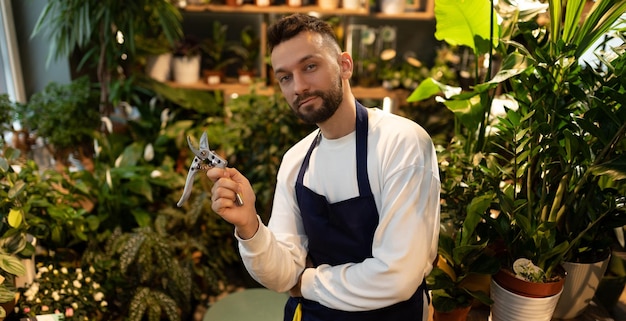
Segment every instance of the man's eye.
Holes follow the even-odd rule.
[[[279,78],[278,76],[278,81],[281,83],[283,83],[291,79],[291,77],[289,76],[280,76]]]
[[[309,64],[305,66],[305,69],[310,71],[311,70],[315,69],[316,65],[317,64]]]

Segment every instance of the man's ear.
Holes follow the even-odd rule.
[[[340,55],[339,60],[339,66],[340,64],[342,78],[348,79],[352,76],[353,68],[353,62],[352,58],[349,53],[345,52],[344,52]]]

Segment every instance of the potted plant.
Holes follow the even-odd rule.
[[[21,201],[25,201],[21,196],[27,185],[18,172],[22,164],[19,150],[6,147],[0,155],[0,272],[0,319],[4,318],[16,303],[18,293],[15,282],[17,277],[25,275],[26,268],[21,259],[34,253],[34,248],[26,239],[26,230],[24,207]]]
[[[449,152],[439,152],[445,157],[440,161],[442,174],[442,222],[439,240],[437,264],[426,278],[427,284],[432,293],[432,303],[434,310],[434,320],[465,320],[471,308],[480,304],[491,305],[492,301],[489,297],[489,287],[491,278],[500,268],[500,262],[490,253],[488,238],[484,237],[479,224],[482,219],[482,215],[491,205],[492,195],[476,195],[481,192],[480,180],[473,180],[475,175],[481,175],[479,170],[464,161],[469,160],[458,150],[450,147]]]
[[[204,52],[203,69],[203,75],[207,84],[217,84],[221,83],[224,77],[227,67],[237,62],[237,57],[232,55],[232,49],[233,45],[227,41],[227,35],[228,25],[224,24],[217,20],[214,20],[213,23],[210,37],[205,40],[202,47]]]
[[[493,77],[490,69],[487,73],[488,80],[476,82],[471,92],[450,91],[448,87],[431,80],[426,81],[414,91],[412,99],[418,100],[443,91],[448,93],[444,102],[468,129],[468,148],[490,154],[490,162],[483,168],[492,182],[496,192],[491,211],[483,216],[498,234],[504,249],[501,256],[504,269],[512,270],[515,264],[520,273],[542,282],[558,279],[560,264],[580,251],[583,239],[594,227],[611,223],[615,201],[611,202],[611,193],[599,184],[603,179],[622,182],[624,171],[618,165],[623,159],[624,114],[620,109],[624,87],[618,83],[608,89],[598,85],[598,79],[587,74],[591,67],[579,64],[579,57],[617,21],[626,7],[626,1],[597,1],[588,16],[579,24],[584,1],[549,1],[546,9],[551,13],[548,25],[542,25],[536,16],[542,4],[533,2],[539,9],[524,13],[515,7],[500,7],[504,19],[500,26],[495,23],[495,13],[485,1],[454,2],[437,0],[435,10],[437,17],[437,37],[450,43],[471,46],[477,57],[492,52],[501,58],[501,67]],[[505,92],[514,107],[506,107],[500,117],[493,117],[492,110],[495,94]],[[615,67],[624,68],[617,62],[608,64],[608,72],[595,73],[607,82],[622,72],[615,72]],[[451,29],[462,18],[473,23],[467,34],[461,35]],[[595,123],[599,115],[608,116],[601,137]],[[502,317],[502,306],[494,297],[493,318],[497,320]],[[545,317],[532,316],[525,319],[551,318],[552,311]],[[585,224],[569,224],[577,220]],[[494,39],[491,35],[500,35],[500,39]],[[586,196],[588,192],[600,197]],[[490,134],[490,129],[496,129],[495,134]]]
[[[100,123],[97,95],[92,89],[88,78],[84,76],[66,84],[49,83],[43,90],[32,95],[27,104],[16,104],[16,110],[24,129],[28,134],[41,139],[45,148],[49,148],[49,153],[53,158],[58,170],[62,171],[64,167],[71,166],[70,157],[81,160],[91,158],[93,153],[93,133]],[[52,163],[45,160],[43,163]]]
[[[233,45],[231,49],[239,58],[241,64],[238,71],[239,75],[239,82],[245,84],[249,84],[256,73],[259,65],[260,41],[259,37],[255,33],[251,26],[245,26],[240,33],[240,43]]]
[[[202,42],[198,37],[191,35],[187,35],[175,45],[173,56],[172,66],[173,80],[178,83],[185,84],[192,84],[198,82],[200,78],[202,49]]]

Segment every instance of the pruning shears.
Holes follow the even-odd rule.
[[[214,167],[222,168],[226,168],[228,162],[219,156],[214,152],[210,150],[208,140],[207,134],[205,131],[201,136],[198,149],[194,148],[189,135],[187,139],[189,147],[195,156],[189,169],[183,193],[177,204],[178,207],[181,207],[185,201],[189,198],[196,173],[201,170],[207,170]],[[236,193],[235,203],[239,206],[243,206],[243,201],[240,195]]]

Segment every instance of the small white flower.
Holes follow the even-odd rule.
[[[150,175],[151,178],[157,178],[161,176],[163,174],[158,170],[153,170]]]
[[[87,283],[91,282],[91,278],[90,277],[86,277],[85,280],[86,284]]]
[[[107,301],[102,301],[100,305],[100,306],[104,307],[108,306],[108,305]]]
[[[39,283],[34,282],[31,286],[24,294],[26,297],[27,301],[31,301],[34,300],[36,295],[39,291]]]
[[[64,280],[63,283],[64,286],[69,284],[69,281],[68,280]]]
[[[77,296],[78,294],[79,296],[79,291],[77,290],[73,290],[73,294]]]
[[[104,116],[105,117],[101,117],[101,120],[104,124],[108,132],[111,133],[113,132],[113,126],[112,122],[108,117]]]
[[[68,274],[68,269],[66,267],[62,267],[61,269],[61,273],[66,274]]]
[[[96,282],[94,282],[93,284],[92,282],[92,286],[95,290],[96,289],[100,288],[100,284]]]
[[[59,272],[56,268],[55,270],[54,268],[53,273],[55,276],[59,274]]]
[[[74,301],[71,305],[74,309],[78,309],[78,304],[75,302]]]
[[[102,292],[98,292],[94,294],[93,297],[95,301],[102,301],[104,297],[104,294]]]
[[[82,273],[78,273],[76,277],[77,280],[81,280],[83,279],[83,275]]]
[[[57,291],[53,291],[55,292],[52,292],[52,297],[54,301],[59,301],[60,297],[59,293]]]
[[[107,185],[108,185],[110,189],[113,189],[113,185],[111,175],[110,170],[107,169],[105,176]]]
[[[154,158],[154,148],[152,144],[150,143],[148,144],[147,144],[144,150],[144,159],[149,162],[153,160]]]
[[[114,163],[116,168],[119,168],[123,159],[123,154],[121,155],[119,155],[117,159],[116,159]]]
[[[22,168],[21,167],[20,165],[11,165],[10,167],[12,168],[15,173],[19,175],[19,172],[20,174]]]
[[[95,268],[92,266],[89,267],[89,272],[93,274],[94,272],[95,274]]]
[[[74,280],[73,282],[73,286],[76,288],[81,288],[82,286],[82,285],[79,280]]]
[[[41,302],[40,298],[38,298],[34,301],[37,303],[41,303]]]

